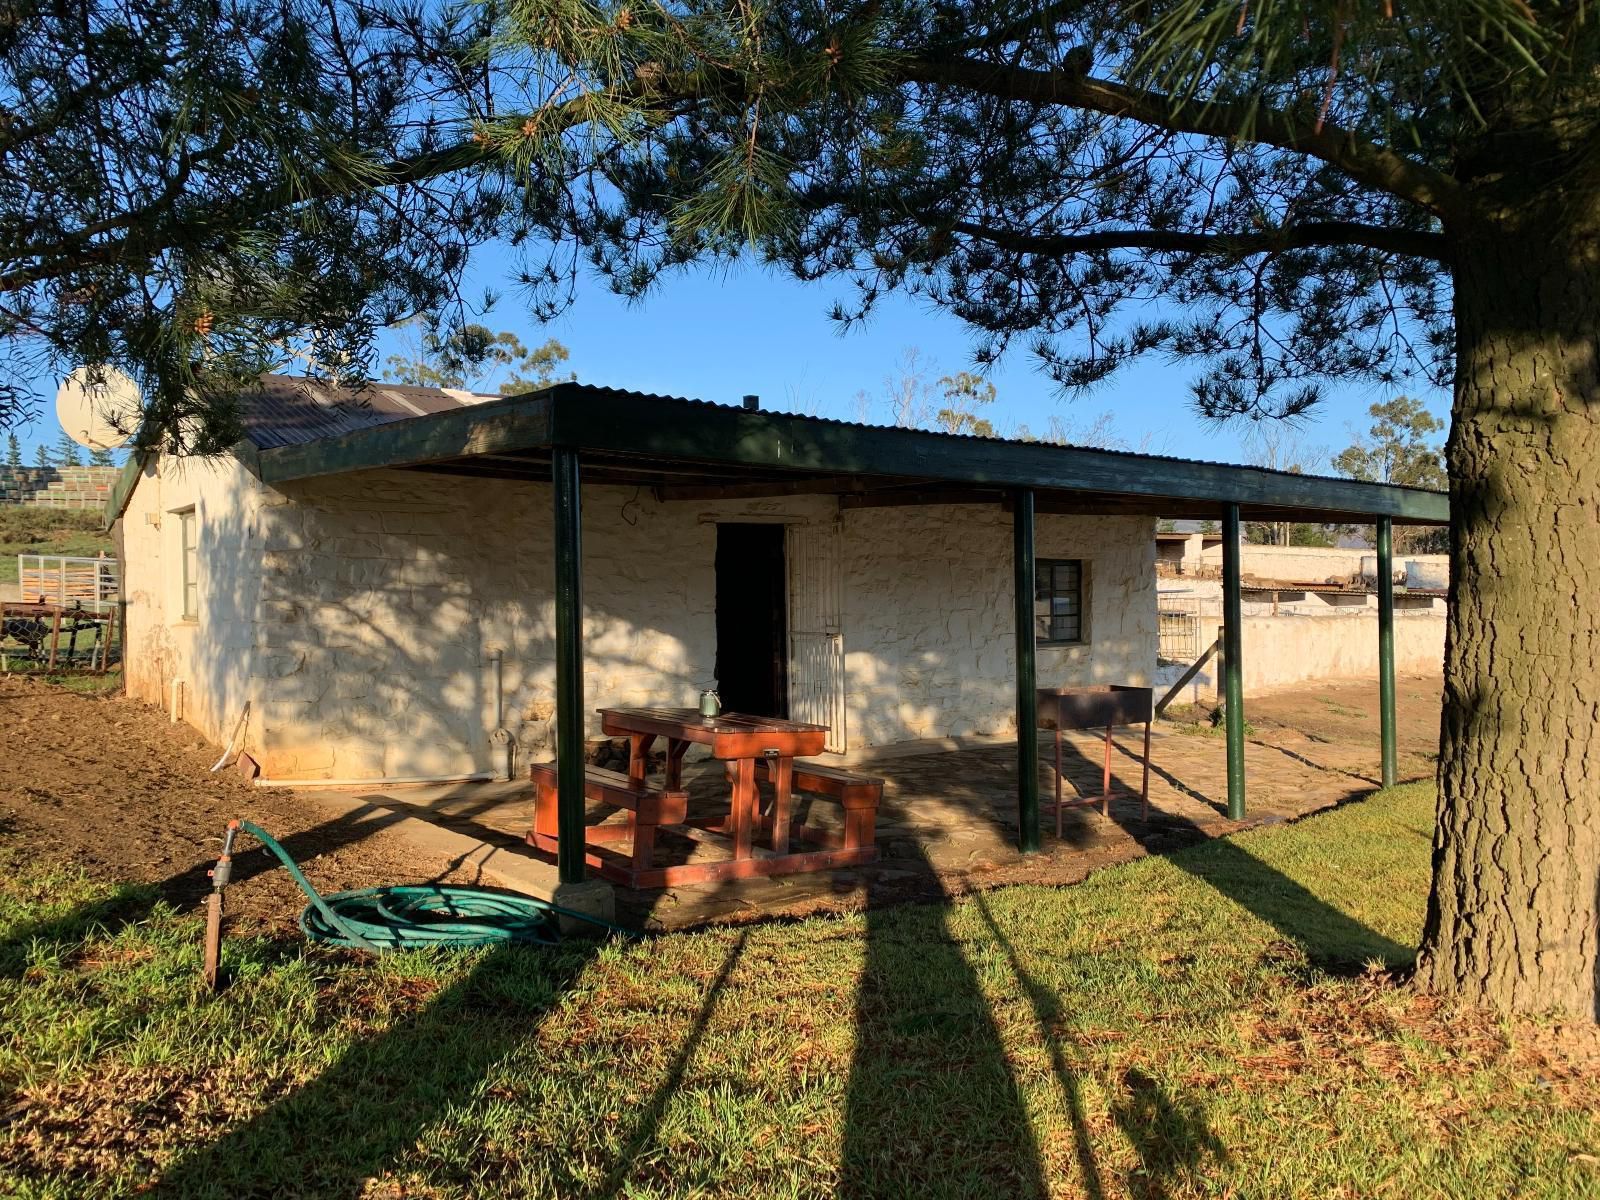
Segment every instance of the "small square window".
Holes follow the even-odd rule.
[[[1083,641],[1083,579],[1082,560],[1039,560],[1036,565],[1036,589],[1035,606],[1036,636],[1040,641],[1050,643],[1079,643]]]
[[[181,584],[182,616],[183,620],[196,620],[198,616],[198,524],[196,511],[192,508],[177,513],[180,529],[181,557]]]

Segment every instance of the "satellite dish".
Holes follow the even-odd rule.
[[[142,404],[142,394],[136,382],[114,366],[99,369],[100,382],[93,382],[90,367],[77,367],[59,386],[56,399],[57,416],[67,435],[79,444],[92,449],[113,449],[123,446],[131,439],[139,422]]]

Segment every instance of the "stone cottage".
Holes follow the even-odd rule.
[[[1150,683],[1157,654],[1156,516],[1209,517],[1230,501],[1247,513],[1442,519],[1445,501],[1431,493],[1122,453],[889,429],[564,384],[515,399],[381,384],[350,397],[309,379],[269,376],[245,403],[246,439],[229,455],[206,461],[151,455],[130,464],[111,504],[124,560],[127,688],[224,743],[243,721],[242,744],[272,779],[405,780],[499,775],[552,754],[557,697],[558,540],[578,533],[552,513],[552,465],[564,451],[583,481],[571,494],[573,522],[581,500],[581,702],[591,737],[601,704],[693,705],[702,689],[718,687],[725,707],[825,723],[834,753],[930,739],[1016,737],[1020,603],[1030,612],[1038,683]],[[1034,518],[1031,602],[1023,598],[1012,533],[1022,504]]]

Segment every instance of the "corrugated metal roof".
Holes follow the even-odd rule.
[[[336,388],[321,381],[296,376],[264,375],[257,390],[241,396],[241,414],[247,440],[260,449],[301,444],[398,421],[471,406],[504,397],[457,390],[374,382],[360,391]]]
[[[1341,476],[1289,471],[1240,463],[1117,449],[1074,443],[1048,443],[1038,439],[1024,439],[954,433],[917,427],[915,433],[956,442],[1018,446],[1060,445],[1065,447],[1125,458],[1133,462],[1158,462],[1244,469],[1266,474],[1343,483],[1360,482]],[[724,403],[574,383],[560,385],[567,390],[611,395],[685,406],[690,408],[744,411],[742,404]],[[903,428],[880,422],[858,422],[764,408],[760,411],[780,414],[790,419],[819,425],[853,429],[890,429]],[[1386,483],[1385,487],[1428,494],[1446,494],[1443,489],[1426,489]]]
[[[260,449],[303,444],[414,417],[460,409],[483,403],[516,401],[515,397],[375,382],[359,393],[339,390],[309,378],[284,375],[265,375],[259,392],[243,398],[246,437]],[[1351,479],[1331,475],[1284,471],[1244,464],[1073,444],[1071,448],[1127,459],[1129,463],[1152,462],[1246,469],[1262,474],[1349,484]],[[559,388],[562,392],[622,397],[701,410],[744,411],[741,404],[723,403],[577,383],[560,383],[532,395]],[[1042,444],[1013,438],[917,429],[920,435],[954,442],[1018,446]],[[765,408],[790,420],[843,429],[893,429],[892,424],[856,422]],[[1432,494],[1445,494],[1428,489],[1383,485],[1396,490]]]

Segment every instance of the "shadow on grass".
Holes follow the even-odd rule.
[[[1219,839],[1169,856],[1171,862],[1276,928],[1284,937],[1296,943],[1319,968],[1337,974],[1359,972],[1369,960],[1380,959],[1392,967],[1408,967],[1415,959],[1415,948],[1393,941],[1321,898],[1300,883],[1248,852],[1232,840]]]
[[[1226,1162],[1226,1149],[1210,1129],[1201,1108],[1172,1101],[1159,1082],[1135,1068],[1126,1071],[1122,1081],[1130,1096],[1113,1105],[1113,1117],[1140,1157],[1140,1171],[1124,1182],[1134,1195],[1156,1198],[1169,1195],[1169,1186],[1211,1161]],[[1093,1200],[1106,1196],[1105,1183],[1096,1164],[1080,1079],[1081,1070],[1070,1064],[1060,1031],[1072,1014],[1063,1011],[1060,994],[1034,977],[1001,927],[983,893],[976,893],[971,900],[1001,950],[1032,1010],[1041,1042],[1047,1047],[1053,1073],[1063,1101],[1085,1193]]]
[[[373,804],[285,836],[277,836],[277,831],[267,828],[297,863],[307,863],[319,856],[356,844],[405,818],[405,812]],[[180,908],[191,906],[203,899],[211,890],[210,872],[216,860],[207,858],[155,884],[162,897]],[[281,862],[253,837],[243,835],[234,857],[231,884],[236,886],[260,875],[282,869]],[[216,846],[220,853],[222,829],[218,829]]]
[[[94,937],[109,936],[131,924],[148,917],[161,897],[151,885],[125,883],[117,886],[110,894],[96,897],[59,916],[24,922],[10,929],[0,941],[0,978],[20,978],[26,970],[33,948],[41,943],[46,950],[61,951]]]
[[[471,1101],[473,1092],[495,1064],[536,1031],[539,1022],[577,982],[598,951],[595,943],[573,942],[554,949],[506,947],[489,951],[465,976],[450,985],[423,1008],[377,1036],[354,1043],[317,1077],[293,1090],[233,1131],[191,1152],[170,1167],[146,1194],[165,1197],[248,1195],[360,1196],[369,1179],[389,1168],[422,1133],[455,1106]]]
[[[844,1197],[925,1196],[1041,1196],[1048,1193],[1042,1161],[1017,1079],[1006,1056],[997,1024],[977,975],[949,927],[950,906],[946,903],[868,908],[864,963],[856,1000],[856,1046],[845,1097],[840,1193]]]
[[[1081,1086],[1076,1072],[1068,1062],[1059,1032],[1060,1025],[1066,1014],[1062,1011],[1060,994],[1043,985],[1028,972],[1010,939],[1002,931],[982,892],[974,894],[972,901],[992,936],[1003,951],[1009,965],[1032,1009],[1041,1039],[1048,1049],[1052,1070],[1061,1093],[1072,1134],[1074,1151],[1084,1182],[1084,1189],[1092,1200],[1098,1200],[1105,1195],[1105,1186],[1094,1157],[1091,1136],[1086,1119]]]
[[[629,1136],[624,1150],[599,1186],[582,1194],[589,1196],[610,1198],[626,1195],[628,1177],[641,1156],[653,1144],[666,1111],[681,1084],[689,1065],[702,1042],[710,1020],[747,943],[750,931],[746,929],[739,933],[707,992],[693,1023],[675,1055],[666,1076],[654,1091]]]
[[[1113,1106],[1113,1119],[1133,1146],[1140,1161],[1141,1170],[1126,1181],[1130,1193],[1145,1200],[1162,1200],[1174,1194],[1173,1188],[1209,1161],[1226,1164],[1228,1156],[1222,1141],[1209,1129],[1202,1106],[1170,1097],[1160,1082],[1134,1066],[1124,1073],[1122,1080],[1128,1099]]]
[[[214,859],[206,859],[156,883],[119,883],[108,895],[100,896],[58,916],[26,923],[0,937],[0,976],[14,976],[24,969],[31,946],[43,941],[48,949],[64,950],[91,937],[112,937],[128,926],[148,918],[162,900],[180,911],[194,909],[210,892]],[[404,813],[375,806],[350,813],[279,839],[294,860],[302,862],[361,841],[404,817]],[[235,855],[232,882],[234,887],[257,876],[282,869],[280,861],[252,838]]]
[[[1298,945],[1315,965],[1336,975],[1357,972],[1371,959],[1380,959],[1392,967],[1407,967],[1414,961],[1415,950],[1384,936],[1323,899],[1301,883],[1253,855],[1232,838],[1219,838],[1182,814],[1162,813],[1152,806],[1149,826],[1139,819],[1137,801],[1124,800],[1111,803],[1111,818],[1131,837],[1153,851],[1161,849],[1169,861],[1276,928],[1286,938]],[[1077,751],[1072,752],[1080,761],[1067,764],[1069,777],[1099,766]],[[1098,820],[1097,810],[1076,809],[1085,819]],[[1158,845],[1158,841],[1177,841],[1183,848]]]

